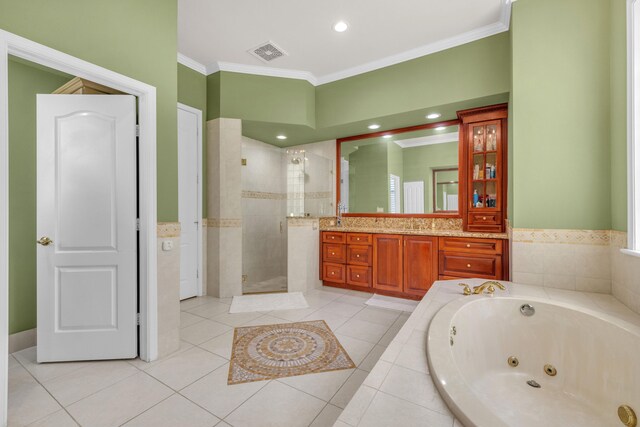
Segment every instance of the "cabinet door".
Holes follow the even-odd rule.
[[[438,274],[438,257],[437,238],[433,237],[419,236],[404,236],[404,292],[411,294],[422,296],[426,293],[436,279]]]
[[[403,235],[379,234],[373,236],[374,249],[373,266],[373,288],[398,292],[402,292],[403,284],[402,247]]]

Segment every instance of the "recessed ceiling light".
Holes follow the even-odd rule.
[[[387,135],[385,135],[382,137],[387,139],[392,137],[394,135],[389,134]]]
[[[337,32],[344,32],[348,29],[348,25],[347,23],[343,21],[338,21],[333,27],[333,29]]]
[[[374,130],[379,129],[380,127],[380,125],[376,124],[372,124],[368,126],[369,129]]]
[[[426,116],[427,119],[436,119],[442,116],[438,113],[431,113]]]
[[[435,130],[437,131],[441,131],[446,129],[446,127],[444,126],[438,126],[440,127],[436,127]]]
[[[283,135],[277,135],[277,139],[282,140],[286,140],[287,138],[287,136]]]

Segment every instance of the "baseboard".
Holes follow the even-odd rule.
[[[37,328],[32,329],[28,330],[9,335],[9,339],[8,344],[9,354],[31,347],[36,346],[37,336]]]

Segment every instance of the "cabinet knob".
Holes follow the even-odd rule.
[[[466,247],[469,248],[472,246],[470,244],[466,244]]]
[[[471,268],[471,264],[467,264],[467,268]],[[333,274],[333,273],[332,272],[332,274]]]
[[[333,252],[331,252],[331,255],[335,255],[335,253]]]
[[[356,277],[359,278],[360,276],[361,275],[357,274]]]
[[[356,257],[359,258],[360,256],[361,255],[357,254]]]
[[[331,236],[331,239],[335,239],[335,236]]]
[[[335,275],[335,272],[331,272],[331,275]]]
[[[481,218],[484,220],[485,220],[488,218],[485,216]]]
[[[360,241],[360,238],[356,238],[357,241]]]

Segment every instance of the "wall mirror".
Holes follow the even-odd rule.
[[[459,196],[459,122],[453,121],[411,127],[338,139],[338,200],[342,202],[342,212],[347,215],[386,216],[458,216]]]

